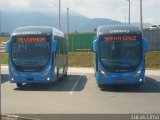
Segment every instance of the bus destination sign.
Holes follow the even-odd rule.
[[[130,35],[132,36],[126,35],[124,36],[108,36],[104,37],[104,40],[113,41],[125,40],[132,41],[138,40],[137,36],[133,35],[134,36]]]
[[[18,38],[18,42],[21,42],[19,43],[24,42],[30,42],[28,43],[35,42],[45,42],[47,39],[44,37],[34,37],[28,38],[24,38],[20,37],[22,38]]]

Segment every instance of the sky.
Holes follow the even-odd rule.
[[[61,0],[61,9],[62,13],[66,13],[67,6],[70,10],[70,12],[75,12],[90,18],[107,18],[120,21],[123,22],[128,21],[128,14],[129,4],[128,0]],[[59,0],[0,0],[0,11],[14,11],[19,12],[17,11],[24,12],[29,12],[36,11],[45,12],[47,11],[54,12],[58,13],[58,6]],[[160,0],[142,0],[143,2],[143,22],[148,23],[156,24],[160,24],[160,13],[159,15],[160,7]],[[130,0],[131,2],[131,22],[139,22],[140,20],[140,0]]]

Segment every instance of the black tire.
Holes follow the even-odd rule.
[[[104,88],[106,86],[102,84],[98,84],[99,89],[100,88]]]
[[[16,83],[17,87],[19,87],[19,88],[23,86],[23,84],[21,83]]]
[[[57,82],[59,79],[59,68],[57,68]]]
[[[67,77],[67,71],[64,75],[64,77]]]

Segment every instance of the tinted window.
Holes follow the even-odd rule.
[[[136,69],[140,62],[141,58],[141,41],[113,41],[101,40],[100,43],[100,58],[102,63],[106,69],[110,72],[126,72],[131,71]]]
[[[33,72],[37,71],[41,71],[47,64],[50,58],[50,42],[51,36],[14,36],[16,37],[12,37],[12,44],[11,59],[13,63],[17,70],[22,71],[33,71]]]

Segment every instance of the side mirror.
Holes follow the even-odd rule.
[[[54,52],[56,51],[57,47],[57,42],[54,40],[52,40],[51,45],[51,51]]]
[[[144,52],[148,52],[148,44],[147,40],[143,39],[143,50]]]
[[[8,41],[5,46],[5,49],[7,53],[10,53],[11,49],[11,41]]]
[[[93,43],[93,52],[97,52],[98,50],[98,40],[94,40]]]

